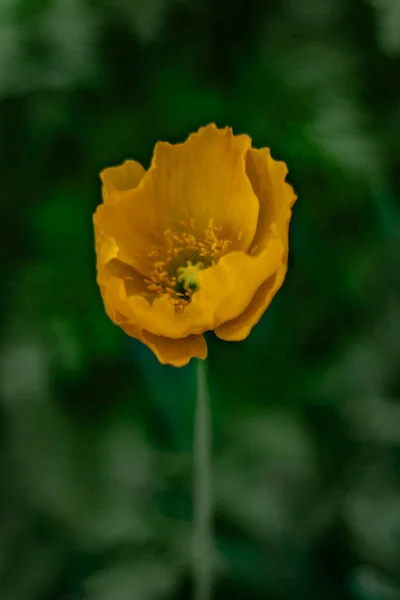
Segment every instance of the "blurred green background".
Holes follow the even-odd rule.
[[[288,162],[290,180],[299,195],[292,222],[290,268],[286,283],[246,342],[228,344],[210,337],[209,374],[213,405],[216,551],[213,560],[216,573],[215,600],[400,600],[400,229],[399,200],[400,80],[400,2],[393,0],[271,0],[264,2],[216,0],[0,0],[1,295],[0,404],[0,600],[185,600],[191,598],[190,557],[194,368],[161,367],[148,349],[128,338],[106,318],[95,280],[92,215],[100,199],[99,170],[132,157],[148,167],[156,140],[183,141],[191,131],[211,121],[251,135],[254,146],[271,146],[273,157]]]

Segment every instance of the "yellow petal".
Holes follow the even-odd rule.
[[[210,218],[228,234],[233,243],[231,249],[247,250],[253,239],[258,218],[259,204],[245,173],[245,157],[252,141],[247,135],[234,136],[230,128],[217,129],[215,125],[210,125],[191,135],[186,142],[174,145],[164,142],[156,143],[152,164],[143,181],[143,185],[138,192],[140,203],[152,204],[156,207],[163,231],[170,228],[175,230],[180,221],[194,219],[196,231],[200,237],[209,226]]]
[[[129,190],[138,186],[145,173],[145,170],[140,163],[132,160],[127,160],[121,165],[104,169],[100,174],[103,185],[102,191],[104,203],[105,202],[118,200],[118,195],[116,192]]]
[[[149,257],[150,249],[160,244],[160,239],[155,233],[154,224],[150,219],[146,228],[138,216],[144,214],[151,219],[157,213],[150,208],[142,205],[142,209],[138,208],[136,194],[137,189],[131,190],[112,193],[109,200],[99,206],[93,218],[95,227],[103,230],[104,234],[114,241],[117,248],[117,255],[119,259],[131,266],[144,276],[149,276],[154,262]]]
[[[147,331],[142,331],[127,321],[119,324],[124,332],[147,345],[153,352],[161,364],[169,364],[176,367],[181,367],[186,365],[193,358],[206,359],[208,351],[206,341],[202,335],[191,335],[181,339],[172,339],[154,335]]]
[[[145,169],[137,161],[127,160],[121,165],[104,169],[100,174],[103,185],[102,192],[104,204],[99,206],[93,218],[95,230],[96,242],[97,263],[98,269],[105,264],[107,256],[111,252],[115,255],[110,258],[118,257],[130,265],[136,266],[129,250],[132,243],[132,236],[129,229],[126,234],[131,241],[124,250],[117,241],[121,238],[120,231],[121,227],[123,234],[126,227],[124,220],[124,206],[119,207],[120,201],[127,200],[127,208],[130,215],[129,200],[132,192],[140,183],[145,173]],[[118,208],[114,207],[118,202]]]
[[[110,302],[107,296],[107,287],[103,284],[99,284],[99,287],[103,301],[106,314],[114,324],[121,327],[123,324],[127,323],[126,317],[121,313],[116,310],[114,304]]]
[[[260,202],[259,220],[253,246],[256,255],[265,246],[265,242],[270,234],[271,225],[276,229],[284,247],[284,251],[281,264],[276,272],[262,283],[244,311],[234,319],[226,322],[218,327],[215,332],[219,338],[229,341],[237,341],[247,338],[252,328],[260,319],[284,281],[287,269],[288,243],[288,235],[291,216],[291,208],[297,197],[292,188],[285,180],[288,171],[285,163],[273,160],[269,148],[259,149],[250,149],[247,155],[246,170],[254,190]]]
[[[284,248],[280,239],[271,235],[262,252],[256,258],[241,252],[234,252],[221,258],[218,264],[201,272],[199,276],[199,289],[183,312],[177,312],[167,295],[156,298],[152,304],[140,293],[140,281],[128,288],[125,282],[117,277],[111,277],[105,284],[107,291],[107,301],[131,323],[156,335],[171,338],[183,338],[193,334],[200,334],[205,331],[214,329],[223,323],[239,316],[247,307],[257,290],[264,281],[278,270],[284,259]]]
[[[271,224],[276,223],[278,232],[284,244],[288,244],[288,231],[291,214],[291,208],[297,198],[291,186],[285,180],[288,171],[286,163],[272,159],[269,148],[257,149],[251,148],[247,154],[246,161],[246,172],[260,204],[260,210],[257,228],[252,247],[255,248],[260,245],[268,234]]]
[[[256,292],[250,303],[244,311],[235,319],[226,322],[216,328],[215,333],[218,337],[226,341],[240,341],[246,338],[250,334],[251,330],[259,321],[283,283],[287,269],[284,263],[279,270],[265,281]]]
[[[118,257],[130,264],[141,274],[148,277],[154,264],[149,254],[154,247],[162,247],[167,243],[164,234],[167,230],[178,231],[182,221],[193,220],[195,225],[195,234],[201,239],[212,218],[215,225],[222,228],[221,237],[233,241],[230,250],[238,249],[247,250],[254,237],[258,220],[259,204],[245,171],[245,157],[251,141],[246,135],[234,136],[230,129],[218,130],[213,124],[192,135],[184,144],[157,143],[151,167],[135,189],[113,191],[110,197],[117,198],[117,205],[110,201],[98,207],[94,220],[118,245]]]
[[[105,291],[107,287],[107,282],[113,277],[125,282],[124,284],[129,293],[142,294],[147,292],[147,286],[141,276],[135,271],[131,265],[125,263],[118,258],[119,250],[113,238],[105,234],[103,228],[95,223],[94,229],[95,233],[95,239],[97,262],[97,279],[103,299],[107,313],[113,321],[117,324],[121,321],[121,318],[117,320],[113,315],[115,312],[110,301],[105,299]],[[126,317],[122,317],[122,320],[126,320]]]
[[[118,247],[112,237],[106,234],[102,226],[97,223],[95,219],[94,220],[95,246],[96,252],[97,264],[97,268],[98,274],[101,274],[104,267],[108,262],[112,260],[118,256]]]
[[[206,342],[203,335],[192,335],[179,339],[174,339],[157,336],[146,331],[143,331],[142,341],[151,349],[162,364],[169,364],[178,367],[186,365],[193,358],[206,359],[208,351]]]

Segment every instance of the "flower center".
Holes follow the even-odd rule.
[[[191,291],[193,292],[197,290],[198,286],[198,280],[200,269],[204,268],[203,263],[197,263],[193,265],[191,261],[188,261],[186,267],[179,267],[177,271],[178,275],[177,280],[177,287],[181,287],[184,293]]]
[[[226,253],[232,241],[221,238],[222,228],[215,225],[211,219],[200,241],[193,233],[195,223],[193,219],[186,221],[180,221],[180,231],[167,230],[164,235],[167,244],[163,247],[155,247],[148,256],[154,259],[153,269],[149,277],[146,281],[147,287],[152,296],[157,295],[167,294],[177,311],[183,311],[190,301],[193,295],[199,288],[199,277],[200,271],[216,264],[221,256]]]

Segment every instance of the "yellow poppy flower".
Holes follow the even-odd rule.
[[[288,234],[292,206],[296,198],[292,188],[285,180],[287,168],[285,163],[272,160],[269,148],[253,149],[248,135],[233,135],[231,128],[220,129],[211,124],[190,135],[186,142],[173,145],[162,141],[156,144],[151,165],[147,171],[137,162],[128,159],[121,166],[106,168],[101,172],[103,201],[94,215],[94,224],[97,260],[97,279],[108,316],[129,335],[142,341],[153,351],[161,363],[183,366],[193,357],[206,358],[207,346],[203,333],[212,329],[223,340],[236,341],[245,339],[259,320],[283,282],[287,270]]]

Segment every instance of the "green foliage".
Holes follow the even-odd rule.
[[[148,166],[155,140],[183,141],[191,131],[211,121],[251,135],[255,146],[270,146],[274,157],[288,162],[291,180],[298,194],[291,231],[290,270],[284,286],[248,340],[234,345],[210,337],[209,373],[213,408],[215,472],[216,598],[268,600],[394,600],[399,599],[400,516],[399,293],[399,95],[399,13],[396,3],[380,0],[347,3],[334,0],[276,0],[266,3],[195,2],[191,0],[112,1],[68,0],[18,0],[0,3],[0,119],[3,243],[1,312],[3,321],[0,355],[0,599],[5,600],[152,600],[190,598],[191,458],[195,374],[191,365],[181,370],[161,366],[145,347],[127,337],[106,318],[95,280],[92,215],[100,199],[99,170],[131,157]]]

